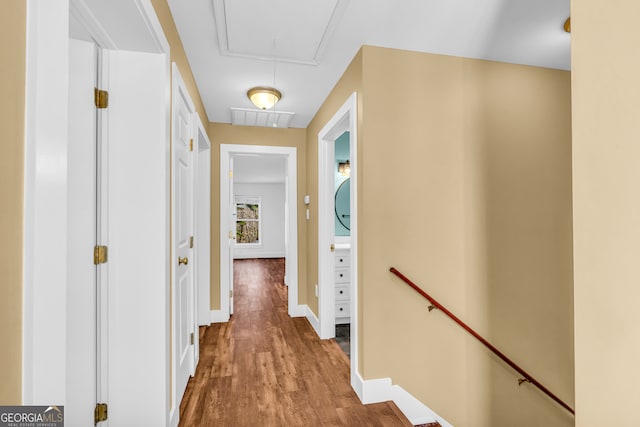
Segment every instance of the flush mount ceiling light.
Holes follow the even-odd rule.
[[[254,87],[247,92],[247,96],[257,108],[264,110],[272,108],[282,97],[281,92],[274,88],[268,87]]]

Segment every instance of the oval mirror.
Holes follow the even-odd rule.
[[[335,196],[335,212],[336,218],[340,225],[342,225],[346,230],[350,230],[350,178],[348,178],[341,183],[336,191]]]

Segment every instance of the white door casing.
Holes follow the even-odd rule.
[[[193,154],[193,118],[195,109],[175,62],[172,67],[172,103],[173,107],[172,126],[172,148],[173,160],[172,205],[173,219],[172,232],[173,240],[171,261],[173,270],[173,297],[172,301],[173,327],[172,341],[174,349],[174,397],[177,408],[185,390],[190,375],[194,370],[194,345],[191,340],[195,340],[194,285],[194,253],[191,242],[194,235]]]
[[[319,196],[318,205],[319,219],[318,242],[319,304],[320,329],[319,334],[321,338],[335,336],[335,279],[334,274],[335,262],[331,247],[335,232],[333,211],[328,211],[334,202],[333,164],[332,160],[335,140],[346,131],[349,131],[350,159],[350,181],[351,185],[350,202],[351,215],[350,280],[350,316],[351,321],[350,334],[350,370],[351,384],[359,397],[363,400],[363,380],[358,371],[359,314],[358,309],[358,207],[357,200],[358,194],[357,95],[355,91],[345,102],[318,134],[319,166]]]
[[[22,403],[26,405],[36,402],[66,402],[65,388],[59,386],[66,382],[67,349],[66,310],[68,277],[67,234],[67,193],[68,177],[67,164],[68,142],[68,48],[69,16],[68,3],[27,1],[26,103],[25,126],[23,290]]]
[[[196,113],[195,117],[197,125],[195,133],[197,142],[198,152],[196,187],[197,191],[196,204],[196,232],[195,245],[197,261],[197,326],[210,325],[211,319],[210,299],[211,295],[211,276],[210,272],[211,264],[211,191],[211,144],[204,126]]]
[[[287,212],[286,237],[286,268],[288,291],[288,314],[292,317],[300,317],[306,315],[306,306],[298,304],[298,247],[297,184],[297,149],[293,147],[249,145],[221,144],[220,149],[220,273],[220,299],[221,303],[220,314],[215,317],[216,321],[224,322],[229,320],[230,312],[229,299],[228,295],[232,285],[232,277],[233,257],[229,247],[235,235],[235,208],[233,201],[233,192],[230,174],[232,165],[231,160],[235,154],[254,154],[281,155],[286,158],[287,171],[286,200]]]

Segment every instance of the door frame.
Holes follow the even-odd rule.
[[[221,144],[220,150],[220,281],[220,315],[212,313],[212,321],[225,322],[230,319],[229,293],[231,286],[229,274],[229,267],[233,261],[229,256],[229,225],[231,218],[231,213],[228,206],[230,198],[229,189],[230,176],[229,163],[232,156],[236,154],[254,154],[281,155],[286,157],[287,170],[286,183],[287,192],[286,199],[288,224],[286,224],[286,257],[288,288],[288,314],[292,317],[301,317],[305,315],[305,306],[298,304],[298,245],[297,186],[297,147]]]
[[[353,92],[318,134],[318,183],[319,187],[318,206],[318,305],[320,329],[319,334],[321,339],[333,338],[335,334],[335,268],[334,253],[329,249],[335,242],[335,229],[333,208],[334,202],[334,143],[345,131],[349,131],[351,181],[350,206],[351,210],[350,283],[350,358],[351,384],[358,393],[358,344],[359,338],[358,285],[358,174],[357,93]]]
[[[73,355],[68,351],[66,338],[68,258],[66,248],[67,243],[68,127],[68,45],[70,12],[86,26],[99,47],[119,51],[103,24],[109,18],[92,9],[82,0],[57,0],[51,1],[27,0],[27,46],[24,176],[23,275],[22,405],[47,403],[69,405],[64,385],[68,366],[73,366]],[[144,24],[144,31],[127,35],[128,42],[147,35],[154,45],[153,53],[162,55],[164,88],[160,96],[166,101],[157,107],[164,112],[157,119],[157,136],[150,147],[158,157],[166,156],[166,164],[161,164],[162,174],[158,181],[162,187],[154,196],[157,203],[166,204],[159,216],[152,205],[142,215],[157,217],[165,225],[160,236],[156,233],[155,240],[163,243],[154,249],[154,261],[158,253],[167,253],[158,264],[160,281],[154,281],[152,294],[146,294],[146,289],[138,289],[156,309],[146,315],[159,330],[148,350],[156,355],[157,383],[167,385],[158,390],[156,383],[145,384],[151,397],[143,407],[134,397],[120,410],[135,414],[142,411],[159,425],[168,423],[169,383],[169,273],[164,267],[169,255],[169,171],[168,167],[170,91],[169,45],[150,0],[134,0],[136,10]],[[140,328],[129,327],[128,338],[133,342],[140,341]],[[126,201],[113,196],[108,202],[126,206]],[[148,405],[155,405],[151,411],[147,411]]]
[[[197,148],[195,173],[196,215],[195,226],[196,274],[196,308],[197,326],[207,326],[211,324],[211,310],[210,306],[211,284],[211,155],[211,143],[206,130],[200,119],[199,115],[195,113],[195,144]],[[199,344],[196,340],[196,350],[199,350]]]

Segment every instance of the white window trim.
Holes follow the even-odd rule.
[[[244,221],[258,222],[258,243],[239,243],[236,238],[234,245],[238,248],[262,248],[264,244],[262,236],[262,203],[261,196],[252,196],[236,195],[235,198],[236,210],[237,208],[237,204],[247,203],[246,204],[258,204],[258,219],[249,219]],[[239,220],[236,216],[236,225]]]

